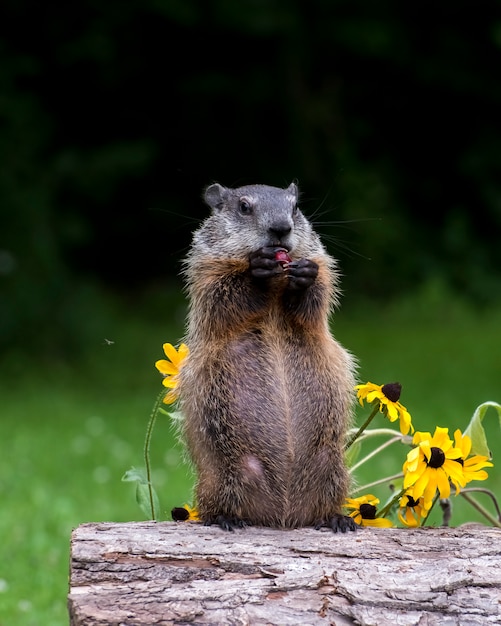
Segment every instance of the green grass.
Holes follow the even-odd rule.
[[[67,625],[66,603],[70,533],[72,529],[84,521],[124,521],[145,519],[135,501],[133,484],[120,481],[127,468],[143,466],[143,444],[147,421],[160,387],[160,379],[152,363],[162,356],[163,341],[177,342],[182,332],[184,308],[178,295],[172,298],[137,300],[94,321],[94,341],[90,341],[86,355],[75,364],[56,359],[42,360],[35,353],[30,358],[12,355],[2,363],[1,391],[0,490],[1,500],[0,537],[0,626]],[[359,380],[380,383],[398,381],[404,385],[401,400],[411,413],[416,429],[429,431],[437,425],[464,429],[477,405],[486,400],[501,402],[501,310],[476,313],[463,304],[432,292],[389,307],[347,304],[335,317],[334,328],[337,338],[360,359]],[[151,450],[155,485],[161,500],[163,519],[168,519],[170,509],[190,499],[192,477],[181,461],[181,450],[166,419],[158,417]],[[407,450],[399,446],[371,462],[356,475],[359,484],[400,470]],[[498,455],[499,427],[495,413],[487,414],[486,425],[496,464]],[[456,497],[453,525],[480,517]],[[497,466],[490,470],[489,487],[499,490],[501,472]],[[356,412],[358,423],[368,415],[367,409]],[[387,426],[383,417],[378,416],[376,426]],[[376,494],[385,499],[385,489]]]

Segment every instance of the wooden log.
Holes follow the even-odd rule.
[[[126,626],[198,624],[225,625],[293,625],[435,626],[482,626],[501,623],[501,529],[473,525],[458,528],[396,529],[361,529],[355,533],[335,534],[326,529],[279,530],[251,527],[231,532],[190,522],[139,523],[88,523],[75,528],[72,536],[69,610],[71,626]]]

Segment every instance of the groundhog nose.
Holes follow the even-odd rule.
[[[272,227],[269,228],[269,233],[271,236],[275,245],[280,245],[284,240],[290,233],[292,229],[288,223],[281,224],[276,224]]]

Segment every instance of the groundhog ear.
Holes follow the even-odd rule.
[[[224,205],[227,198],[227,189],[219,184],[215,183],[206,188],[204,195],[204,199],[207,204],[213,209],[220,209]]]
[[[299,194],[299,192],[298,187],[296,182],[292,182],[289,186],[286,191],[293,195],[296,199],[297,201]]]

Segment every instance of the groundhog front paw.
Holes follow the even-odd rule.
[[[223,515],[219,515],[205,521],[203,524],[207,526],[215,524],[220,526],[224,530],[232,532],[236,528],[244,528],[249,524],[243,520],[236,517],[231,517]]]
[[[319,266],[314,261],[304,258],[297,261],[292,261],[288,253],[284,248],[279,248],[271,246],[261,248],[251,254],[249,258],[251,275],[257,279],[264,280],[285,275],[287,278],[287,289],[294,291],[299,291],[304,290],[313,285],[318,275]]]
[[[289,279],[288,284],[288,288],[292,290],[303,290],[313,285],[317,277],[319,268],[318,264],[308,259],[301,259],[298,261],[294,261],[288,264],[287,273]]]
[[[283,265],[284,262],[277,253],[277,251],[282,250],[274,246],[268,246],[259,249],[251,254],[249,258],[251,275],[255,278],[264,280],[278,276],[283,274],[284,270]]]
[[[351,517],[339,514],[334,516],[326,521],[321,522],[314,527],[317,529],[324,527],[332,528],[331,529],[334,533],[340,532],[344,533],[348,531],[356,531],[360,527]]]

